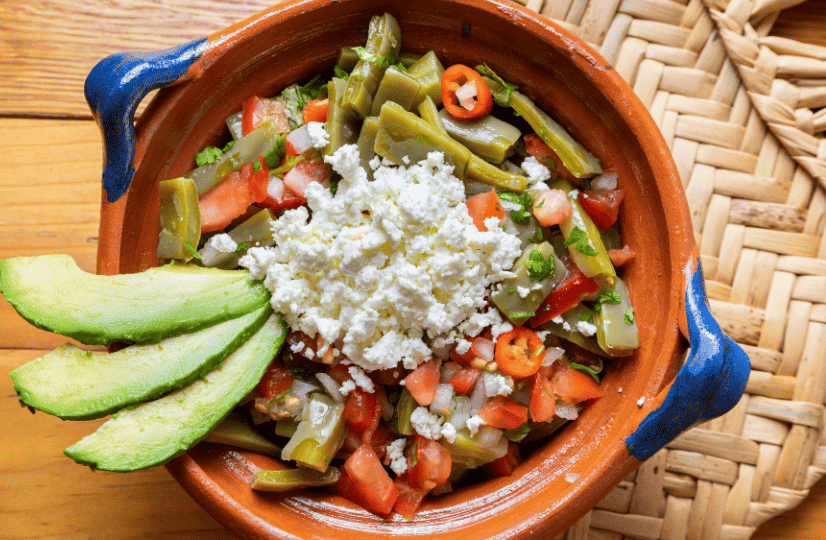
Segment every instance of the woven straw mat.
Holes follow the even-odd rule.
[[[752,369],[744,397],[730,413],[686,432],[642,465],[582,519],[556,539],[567,540],[640,538],[678,540],[746,540],[760,524],[804,500],[811,486],[826,473],[826,437],[824,433],[824,402],[826,387],[826,175],[826,48],[767,35],[780,11],[799,0],[519,0],[524,5],[561,25],[600,51],[631,86],[650,111],[669,144],[685,188],[704,269],[712,311],[723,329],[749,353]]]

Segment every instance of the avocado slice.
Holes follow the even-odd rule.
[[[225,359],[221,367],[207,374],[205,378],[154,401],[145,403],[133,409],[120,411],[93,433],[66,449],[64,453],[79,463],[98,469],[125,472],[147,468],[160,465],[180,455],[201,439],[217,424],[256,386],[277,353],[286,335],[286,326],[281,315],[274,314],[270,317],[260,330],[243,345]]]
[[[251,281],[247,270],[221,270],[178,264],[149,269],[140,273],[105,276],[83,272],[68,255],[47,255],[0,260],[0,292],[13,305],[20,315],[36,326],[76,339],[82,343],[107,345],[114,342],[155,343],[165,338],[195,331],[253,311],[268,303],[270,293],[258,282]]]
[[[19,398],[24,404],[61,418],[79,420],[99,418],[128,406],[156,398],[169,391],[183,387],[202,377],[259,330],[272,313],[270,307],[266,305],[251,313],[190,334],[168,338],[151,345],[136,345],[108,354],[93,354],[70,344],[62,345],[53,351],[14,370],[10,374]]]

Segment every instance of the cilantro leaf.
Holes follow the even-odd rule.
[[[424,135],[422,134],[418,134],[415,138],[415,142],[422,144],[430,144],[430,140]]]
[[[243,242],[238,244],[235,250],[235,253],[240,253],[247,249],[250,245],[250,242]]]
[[[202,258],[201,254],[197,251],[187,239],[183,239],[184,245],[195,259],[201,260]]]
[[[334,72],[335,76],[341,79],[346,80],[348,79],[350,75],[347,71],[342,68],[338,66],[334,66]]]
[[[527,193],[521,195],[514,192],[503,192],[499,194],[500,199],[506,200],[515,204],[520,204],[522,208],[511,211],[511,217],[513,221],[519,224],[528,224],[532,215],[533,199],[531,195]]]
[[[593,318],[593,313],[589,310],[585,309],[580,315],[579,320],[582,321],[587,322],[591,322]]]
[[[272,173],[280,176],[285,174],[293,167],[298,163],[304,160],[304,156],[298,155],[300,156],[287,156],[285,164],[281,166],[271,170]]]
[[[592,376],[598,385],[600,383],[599,374],[602,369],[602,365],[598,370],[586,365],[570,362],[569,367],[573,368],[588,374]]]
[[[615,304],[619,304],[621,300],[619,294],[613,290],[609,290],[601,293],[597,299],[594,308],[594,312],[601,313],[601,307],[603,303]]]
[[[626,310],[624,316],[624,321],[625,323],[630,325],[634,323],[635,322],[634,313],[634,308],[630,305]]]
[[[222,153],[224,153],[230,151],[234,146],[236,142],[235,140],[231,140],[221,149]]]
[[[576,250],[588,256],[597,256],[599,253],[590,243],[588,235],[585,231],[575,226],[564,242],[565,247],[576,243]]]
[[[223,153],[221,149],[213,146],[208,146],[195,155],[195,161],[197,166],[200,167],[209,164],[213,164],[218,161]]]
[[[502,87],[498,90],[492,93],[493,98],[500,106],[509,106],[509,102],[511,97],[512,92],[517,91],[518,87],[506,81],[499,76],[490,68],[485,63],[474,68],[482,75],[491,78]]]
[[[555,271],[554,258],[552,253],[547,260],[539,250],[535,249],[530,252],[528,259],[525,263],[531,281],[539,281],[548,277],[555,277]]]
[[[286,133],[282,133],[277,138],[273,148],[264,154],[263,156],[268,169],[272,169],[279,165],[286,152]]]
[[[360,47],[352,47],[352,49],[362,61],[366,62],[378,68],[386,68],[393,64],[390,59],[376,53],[369,53],[364,47],[358,46]]]
[[[543,241],[543,236],[542,231],[540,227],[536,227],[535,234],[526,240],[530,243],[535,243],[537,244]]]
[[[255,159],[253,165],[253,173],[258,172],[263,168],[259,159]]]

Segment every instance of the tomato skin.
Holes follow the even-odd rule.
[[[249,181],[251,189],[253,193],[255,203],[260,203],[267,199],[268,195],[269,180],[269,171],[263,156],[259,156],[253,162],[257,161],[260,166],[258,171],[253,171]],[[254,164],[253,169],[255,168]]]
[[[369,511],[379,515],[386,516],[390,514],[399,495],[399,489],[390,477],[372,447],[368,444],[362,444],[345,462],[341,469],[341,478],[338,483],[337,487],[344,497]]]
[[[461,395],[467,395],[473,388],[481,374],[481,370],[477,368],[468,366],[461,369],[452,376],[448,382],[452,385],[456,394]]]
[[[431,359],[419,366],[404,379],[404,385],[410,392],[418,404],[422,406],[427,406],[431,404],[435,396],[436,389],[439,383],[439,379],[440,375],[439,368],[435,361]]]
[[[266,121],[271,120],[275,122],[277,130],[281,133],[289,130],[289,124],[285,113],[286,109],[285,104],[279,101],[257,96],[252,96],[244,100],[242,107],[242,135],[246,135]]]
[[[599,398],[605,395],[603,391],[593,378],[588,374],[576,369],[570,367],[567,362],[556,362],[554,372],[551,378],[554,393],[562,399],[567,402],[575,404],[591,399]]]
[[[528,409],[504,396],[496,396],[489,401],[479,410],[477,414],[486,424],[496,428],[505,430],[517,428],[528,421]]]
[[[498,367],[502,372],[515,378],[524,378],[533,375],[540,367],[544,358],[544,345],[541,338],[533,331],[524,327],[515,327],[512,331],[501,334],[497,339],[495,350],[495,359]]]
[[[484,223],[485,219],[492,217],[496,217],[500,219],[504,219],[505,213],[497,194],[493,188],[490,192],[478,194],[470,197],[465,201],[469,214],[479,231],[485,232],[489,230]]]
[[[309,101],[306,106],[302,110],[302,115],[304,123],[317,122],[324,123],[327,119],[329,105],[329,101],[326,97],[325,99],[317,98]]]
[[[452,463],[451,457],[446,448],[436,441],[417,434],[411,453],[408,457],[409,468],[406,474],[410,487],[415,489],[420,488],[430,490],[446,482],[450,474]],[[412,452],[415,451],[416,457],[414,462]]]
[[[587,190],[579,192],[577,197],[581,205],[601,231],[604,231],[614,224],[618,217],[619,207],[624,197],[624,190],[620,189],[598,189],[596,190]]]
[[[540,373],[536,373],[531,396],[530,407],[530,415],[532,420],[538,422],[544,422],[554,417],[555,413],[555,404],[554,387],[547,377]]]
[[[567,278],[550,293],[537,310],[538,314],[532,318],[529,323],[533,328],[553,319],[577,305],[585,298],[599,290],[599,284],[594,280],[585,276],[577,267],[571,267]]]
[[[276,213],[286,209],[292,209],[297,208],[307,203],[306,198],[296,195],[285,186],[283,180],[277,177],[273,177],[268,179],[267,196],[260,204],[262,206],[271,210]]]
[[[479,73],[475,70],[465,65],[455,64],[446,69],[442,76],[441,83],[441,93],[443,105],[453,117],[463,119],[473,119],[482,117],[491,111],[493,103],[492,94]],[[467,82],[473,82],[476,89],[476,102],[473,108],[469,110],[457,104],[456,91]]]
[[[283,365],[280,361],[276,359],[271,364],[256,387],[257,392],[263,397],[269,400],[273,399],[285,390],[289,389],[292,385],[295,378],[290,370]]]
[[[222,182],[199,198],[199,208],[201,216],[201,232],[205,233],[222,229],[229,225],[233,220],[243,215],[256,198],[255,193],[250,184],[250,179],[253,174],[253,163],[251,162],[239,170],[231,173]]]
[[[365,391],[360,387],[358,387],[348,393],[343,415],[346,421],[358,432],[365,432],[373,423],[377,402],[375,393],[370,393]]]
[[[408,483],[405,477],[397,477],[394,481],[399,491],[399,495],[393,508],[393,511],[403,516],[408,520],[412,520],[422,503],[424,499],[430,490],[419,488],[411,488]]]
[[[510,476],[516,468],[522,461],[518,445],[511,443],[508,446],[507,454],[493,461],[488,463],[483,466],[484,471],[491,476]]]
[[[523,136],[528,154],[536,159],[559,177],[567,181],[574,186],[579,185],[580,179],[574,176],[564,165],[561,160],[557,155],[538,134],[534,133]]]
[[[285,174],[283,179],[285,187],[295,195],[304,198],[304,193],[308,185],[314,182],[323,182],[330,179],[332,172],[332,166],[322,161],[310,161],[304,160],[296,164]]]

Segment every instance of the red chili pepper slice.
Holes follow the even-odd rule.
[[[481,117],[491,112],[493,102],[491,92],[478,72],[468,66],[460,64],[455,64],[446,69],[441,80],[441,94],[444,107],[453,117],[461,119],[473,119]],[[456,94],[458,90],[471,82],[475,87],[475,100],[467,100],[466,104],[470,103],[472,107],[468,108],[460,104]]]
[[[543,340],[534,332],[524,327],[515,327],[512,331],[502,334],[497,338],[495,350],[495,358],[497,365],[502,372],[515,378],[521,378],[528,377],[537,372],[545,357]]]

